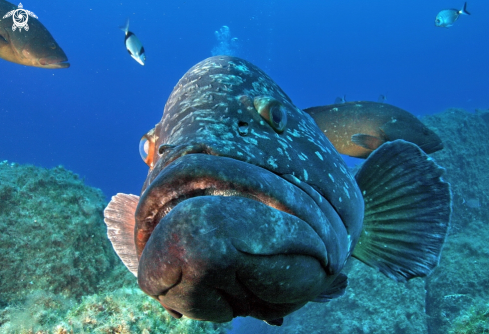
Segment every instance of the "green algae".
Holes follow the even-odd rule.
[[[81,301],[77,302],[71,299],[50,293],[39,291],[22,307],[10,307],[0,315],[0,322],[7,321],[0,328],[1,333],[39,334],[56,333],[64,334],[69,333],[86,333],[103,334],[116,333],[127,334],[131,333],[208,334],[217,334],[224,333],[229,326],[191,320],[187,319],[177,320],[172,318],[168,313],[164,311],[159,303],[145,295],[138,287],[123,288],[101,294],[83,296]]]
[[[0,258],[2,262],[0,269],[0,305],[22,300],[33,291],[44,290],[67,296],[79,297],[85,294],[98,291],[98,282],[111,271],[117,260],[110,245],[107,241],[102,212],[105,205],[104,196],[100,190],[85,186],[78,176],[60,166],[49,170],[32,166],[22,166],[5,162],[0,164]]]
[[[480,303],[469,308],[470,309],[454,320],[452,329],[450,330],[449,334],[480,334],[489,333],[489,304]]]

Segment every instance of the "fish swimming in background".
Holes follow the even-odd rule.
[[[386,142],[401,139],[417,144],[425,152],[429,154],[442,149],[444,145],[438,135],[427,127],[417,118],[407,111],[386,103],[363,101],[356,101],[304,109],[315,121],[324,134],[332,143],[339,153],[359,158],[366,158],[376,149]]]
[[[380,94],[377,101],[379,103],[386,103],[384,102],[388,100],[387,99],[386,95],[382,94]]]
[[[21,5],[18,7],[4,0],[0,0],[0,58],[15,63],[28,66],[50,69],[69,68],[68,57],[54,39],[50,33],[37,18],[29,14],[23,9]],[[27,19],[23,22],[19,22],[21,16]],[[19,21],[17,24],[13,24],[15,20]]]
[[[104,212],[109,237],[115,250],[130,271],[137,276],[139,287],[158,302],[175,318],[185,316],[202,321],[227,322],[238,316],[250,316],[280,326],[284,317],[310,302],[326,302],[343,294],[347,285],[347,278],[342,269],[351,255],[398,281],[426,275],[437,265],[450,220],[451,200],[449,184],[440,179],[444,171],[414,144],[400,140],[382,145],[363,165],[355,177],[350,174],[345,163],[311,117],[298,108],[271,78],[252,64],[236,57],[215,56],[196,64],[180,79],[167,101],[161,121],[141,139],[141,156],[150,168],[140,196],[121,194],[114,196]]]
[[[452,26],[454,22],[458,19],[461,14],[466,15],[472,15],[467,11],[466,6],[467,8],[467,2],[465,2],[463,7],[461,10],[453,9],[447,9],[440,11],[437,15],[435,19],[435,25],[438,27],[448,27]]]
[[[142,44],[136,35],[129,30],[129,19],[128,19],[125,26],[120,28],[125,34],[125,45],[127,50],[133,59],[135,59],[139,63],[144,66],[146,58],[144,48]]]
[[[336,96],[335,102],[333,103],[338,104],[346,103],[346,95],[341,96],[337,97]]]

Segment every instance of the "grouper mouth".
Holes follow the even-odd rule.
[[[291,175],[280,176],[258,166],[230,158],[205,154],[187,154],[173,161],[165,167],[141,196],[136,213],[135,243],[139,259],[138,282],[142,290],[157,300],[175,317],[187,316],[194,319],[218,322],[226,322],[237,316],[250,316],[265,320],[279,319],[304,305],[326,290],[349,254],[343,254],[339,249],[339,239],[345,238],[346,230],[334,208],[311,187]]]
[[[23,57],[33,64],[32,66],[48,69],[57,69],[66,68],[70,67],[70,63],[68,63],[68,59],[64,52],[60,49],[56,50],[55,54],[51,55],[43,56],[37,55],[33,52],[26,48],[21,51]]]
[[[39,63],[43,68],[54,69],[66,68],[70,67],[70,63],[68,63],[68,58],[64,55],[60,56],[50,56],[42,58],[39,58]]]

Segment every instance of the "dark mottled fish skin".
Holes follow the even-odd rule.
[[[205,60],[192,67],[178,83],[167,101],[162,119],[155,127],[155,159],[144,186],[136,214],[136,249],[140,259],[138,277],[140,288],[160,301],[165,308],[177,316],[180,312],[192,318],[223,322],[237,316],[252,316],[265,320],[279,319],[313,299],[330,285],[345,263],[358,239],[362,227],[363,211],[363,199],[354,179],[347,170],[345,163],[311,118],[292,103],[287,95],[262,71],[250,63],[239,58],[216,56]],[[161,279],[166,262],[177,263],[180,255],[158,265],[154,264],[174,252],[198,253],[189,247],[178,250],[161,246],[173,244],[171,235],[177,236],[180,243],[199,245],[200,252],[213,253],[214,248],[223,250],[202,262],[225,263],[227,258],[222,254],[231,253],[242,266],[269,280],[266,284],[290,286],[290,290],[271,289],[276,292],[271,297],[262,284],[249,283],[246,273],[222,275],[233,278],[229,283],[222,277],[223,292],[232,308],[221,305],[223,297],[210,290],[200,286],[201,295],[196,296],[191,308],[180,295],[187,295],[185,288],[200,284],[187,277],[179,278],[178,268],[163,284]],[[279,101],[287,113],[286,129],[280,133],[274,130],[255,109],[253,101],[258,96],[267,96]],[[211,196],[204,201],[209,190],[197,197],[170,205],[177,205],[161,220],[163,208],[178,191],[185,192],[187,187],[191,188],[185,198],[195,196],[194,188],[198,187],[237,192],[237,196]],[[280,253],[317,254],[313,262],[303,257],[292,261],[295,271],[267,270],[282,264],[282,268],[289,268],[288,260],[280,258]],[[249,255],[242,258],[242,254],[277,254],[278,258],[266,264]],[[283,236],[281,228],[287,225],[287,233],[304,233],[295,246]],[[196,233],[196,229],[206,231],[206,242],[214,246],[205,245],[187,237]],[[246,289],[234,282],[236,274],[245,282]],[[255,230],[256,226],[272,226],[269,232]],[[241,196],[260,199],[266,206],[255,200],[247,200],[243,205]],[[182,280],[180,284],[171,289],[171,280]],[[250,236],[236,241],[236,235],[245,235],[249,232]],[[315,230],[314,236],[309,236],[309,225]],[[202,298],[205,309],[196,306]],[[227,225],[217,225],[216,221],[226,221]],[[240,254],[234,254],[233,248],[241,249]],[[323,269],[318,268],[314,263],[322,263]],[[214,231],[220,231],[221,237],[217,238]],[[173,223],[185,220],[185,225]],[[198,275],[208,269],[200,269]],[[261,296],[257,298],[250,290]],[[280,210],[271,209],[268,204]],[[248,226],[244,231],[241,226]]]
[[[303,109],[313,117],[318,125],[334,146],[339,153],[360,158],[367,158],[371,152],[386,142],[402,139],[416,144],[428,154],[443,149],[443,144],[440,138],[411,113],[389,104],[365,101],[357,101]]]
[[[259,166],[279,175],[292,174],[300,180],[312,186],[331,202],[349,227],[348,221],[356,222],[362,216],[350,209],[359,205],[362,201],[353,178],[348,172],[345,163],[328,140],[322,134],[312,119],[294,105],[289,98],[273,80],[256,66],[239,58],[216,56],[201,62],[191,68],[175,87],[167,102],[162,119],[156,126],[155,134],[158,138],[155,147],[155,151],[163,144],[176,147],[167,150],[161,157],[156,153],[155,168],[150,171],[142,192],[156,177],[177,152],[187,151],[191,153],[195,146],[200,146],[197,151],[202,149],[208,154],[229,157]],[[262,95],[272,96],[284,104],[288,112],[287,130],[279,135],[269,127],[254,109],[252,102],[253,98]],[[244,136],[240,134],[239,125],[247,122],[249,134]]]
[[[10,11],[17,9],[17,6],[10,3],[4,0],[0,0],[0,58],[4,59],[8,61],[23,65],[49,69],[67,68],[71,65],[65,61],[69,60],[64,52],[54,39],[50,33],[39,20],[33,17],[28,18],[29,31],[17,29],[12,31],[13,20],[11,16],[4,19],[3,16]]]
[[[218,56],[209,58],[192,67],[177,84],[167,102],[162,120],[140,140],[140,154],[150,169],[140,197],[123,194],[114,196],[104,212],[109,237],[117,253],[130,271],[134,273],[142,290],[156,300],[175,318],[186,316],[193,319],[226,323],[236,316],[251,316],[275,326],[283,324],[283,317],[310,302],[325,302],[343,295],[347,286],[347,277],[341,271],[349,257],[353,256],[399,282],[428,275],[438,263],[451,215],[450,185],[442,180],[443,170],[415,144],[400,139],[383,144],[369,156],[354,178],[347,171],[346,165],[311,117],[293,105],[285,93],[264,73],[252,64],[236,57]]]

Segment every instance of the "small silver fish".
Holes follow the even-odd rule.
[[[453,9],[446,9],[439,12],[436,17],[435,21],[435,25],[438,27],[448,27],[452,26],[454,22],[458,19],[461,14],[466,15],[471,15],[466,8],[467,4],[465,1],[464,6],[461,10]]]
[[[125,44],[126,48],[131,56],[133,58],[139,63],[144,66],[146,58],[144,48],[142,44],[136,35],[129,30],[129,20],[127,20],[126,26],[120,29],[125,32]]]

